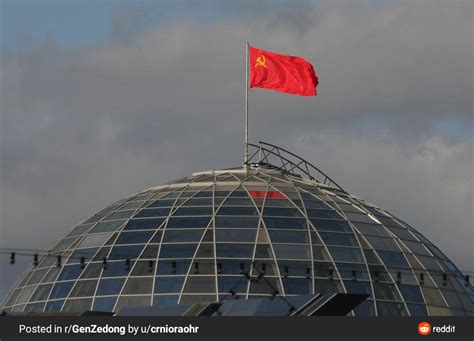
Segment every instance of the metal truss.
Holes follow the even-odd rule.
[[[258,144],[247,143],[251,150],[248,160],[245,164],[251,167],[262,167],[279,170],[286,173],[303,178],[306,178],[331,187],[336,188],[345,193],[346,193],[335,181],[314,165],[293,153],[275,145],[261,141],[259,141]]]

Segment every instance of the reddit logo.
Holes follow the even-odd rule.
[[[431,325],[427,322],[420,322],[418,326],[418,330],[419,334],[423,335],[424,336],[428,335],[431,331]]]

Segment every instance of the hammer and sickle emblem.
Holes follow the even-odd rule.
[[[263,54],[261,54],[257,57],[256,61],[255,68],[259,66],[266,68],[267,67],[266,62],[266,60]]]

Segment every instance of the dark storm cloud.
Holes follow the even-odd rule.
[[[303,98],[256,90],[250,94],[251,136],[284,146],[310,160],[315,160],[351,192],[385,208],[413,225],[444,250],[461,268],[472,269],[473,150],[472,129],[449,131],[436,135],[434,127],[444,120],[472,128],[472,6],[460,3],[447,5],[421,2],[378,5],[279,6],[273,9],[267,3],[258,10],[246,3],[241,6],[240,14],[206,21],[192,18],[165,20],[151,29],[142,30],[143,12],[137,11],[127,20],[127,10],[115,18],[110,40],[99,46],[66,50],[50,40],[31,50],[3,52],[1,70],[1,181],[0,186],[1,246],[46,248],[76,223],[111,202],[147,187],[188,175],[193,171],[239,165],[242,153],[244,56],[243,43],[248,40],[257,47],[289,54],[304,56],[315,64],[320,81],[318,98]],[[13,282],[11,276],[3,276],[9,285]]]

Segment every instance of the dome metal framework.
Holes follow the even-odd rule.
[[[8,312],[77,312],[90,310],[118,312],[126,308],[202,302],[220,302],[236,299],[286,298],[323,293],[349,293],[370,295],[350,314],[378,316],[474,315],[474,291],[457,267],[433,244],[408,224],[385,210],[346,192],[321,170],[292,153],[271,144],[260,142],[255,149],[246,165],[237,168],[195,173],[191,176],[146,190],[116,202],[75,227],[54,245],[36,266],[26,271],[5,301],[4,310]]]

